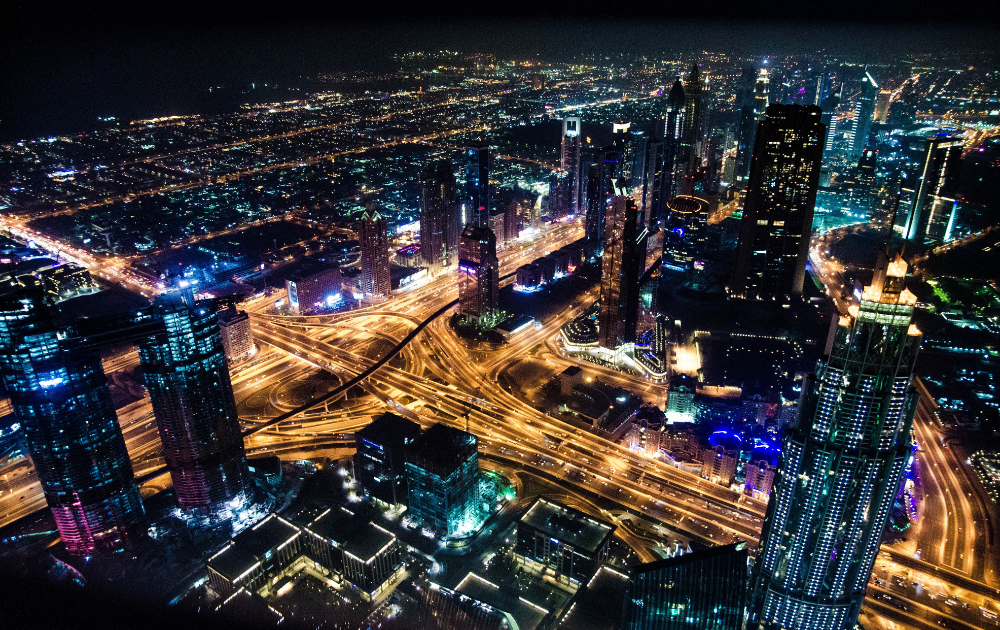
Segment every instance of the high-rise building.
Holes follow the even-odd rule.
[[[55,322],[55,313],[45,303],[41,287],[19,286],[0,299],[0,370],[15,416],[22,427],[34,467],[63,543],[70,554],[83,556],[102,551],[119,551],[127,548],[145,533],[145,515],[128,453],[117,419],[99,354],[95,349],[75,344]]]
[[[359,226],[359,235],[361,255],[361,268],[360,289],[366,296],[387,297],[391,296],[391,284],[389,264],[388,228],[386,219],[381,216],[377,210],[373,210],[371,215],[366,211],[362,216]]]
[[[741,75],[740,86],[737,102],[737,112],[739,116],[737,135],[735,184],[741,189],[749,176],[750,167],[755,133],[758,120],[756,112],[756,70],[752,67],[745,67]]]
[[[839,107],[844,85],[842,83],[836,92],[832,92],[822,103],[822,112],[820,122],[826,126],[827,130],[826,137],[824,141],[824,153],[832,156],[837,144],[838,126],[837,111]]]
[[[662,201],[659,208],[660,214],[658,220],[662,223],[666,210],[665,202],[670,199],[676,194],[678,177],[680,173],[678,164],[681,160],[679,156],[680,148],[683,137],[685,114],[685,95],[681,81],[677,77],[668,95],[664,115],[663,152],[661,169],[663,173],[660,194]]]
[[[743,630],[748,577],[748,554],[745,543],[739,542],[680,555],[639,565],[633,569],[627,589],[622,630],[681,630],[709,628],[723,630]]]
[[[768,507],[751,580],[752,588],[748,614],[749,628],[774,626],[791,630],[847,629],[855,626],[882,537],[912,448],[910,434],[917,397],[912,388],[911,375],[922,335],[911,322],[917,298],[904,287],[907,265],[899,256],[888,265],[882,257],[873,281],[839,321],[830,355],[822,360],[804,387],[798,425],[785,436],[776,482]]]
[[[685,102],[684,131],[678,159],[687,163],[689,173],[700,167],[700,161],[698,153],[698,146],[704,135],[705,119],[705,108],[702,79],[697,64],[693,64],[684,88]]]
[[[623,176],[623,168],[624,160],[619,146],[610,145],[600,150],[595,164],[590,167],[588,175],[587,188],[587,200],[588,206],[586,220],[586,233],[588,240],[603,244],[605,237],[605,227],[612,199],[615,193],[615,187]]]
[[[507,223],[506,212],[504,208],[500,207],[492,210],[489,216],[488,228],[494,233],[498,248],[501,248],[503,244],[507,242],[506,227]]]
[[[478,445],[475,435],[441,424],[434,424],[406,447],[406,462],[409,514],[448,538],[470,534],[478,529],[484,517],[479,489]]]
[[[407,501],[407,490],[405,460],[405,447],[415,440],[420,433],[420,426],[415,422],[391,413],[385,413],[360,430],[355,433],[356,453],[353,458],[355,476],[369,496],[391,505],[405,505]]]
[[[307,258],[303,267],[285,281],[287,295],[290,309],[293,314],[310,314],[321,309],[335,306],[342,298],[341,292],[343,281],[341,269],[333,265]]]
[[[872,124],[878,90],[878,86],[871,75],[866,71],[861,83],[861,93],[855,104],[855,115],[851,130],[850,139],[851,155],[856,158],[861,155],[867,144],[869,132]]]
[[[420,184],[420,250],[423,261],[433,276],[455,264],[457,257],[458,238],[461,232],[456,205],[456,184],[451,162],[446,159],[435,162],[421,173]]]
[[[487,227],[490,206],[489,161],[490,163],[489,145],[482,140],[471,145],[466,148],[465,173],[466,180],[464,197],[465,213],[464,224],[479,227]]]
[[[230,364],[238,363],[253,355],[255,348],[249,317],[245,311],[238,311],[234,304],[228,309],[219,313],[219,328],[225,357]]]
[[[874,121],[884,125],[887,121],[889,107],[891,102],[892,93],[890,90],[882,88],[879,92],[876,98],[874,112]]]
[[[499,262],[496,255],[496,237],[488,227],[479,227],[469,224],[463,232],[459,249],[459,314],[479,328],[489,329],[495,326],[499,317]]]
[[[637,260],[637,206],[630,197],[619,195],[613,198],[609,220],[605,229],[605,234],[600,291],[600,311],[598,319],[599,346],[613,351],[625,344],[635,342],[638,313],[639,290],[638,275],[642,275],[636,269],[644,264]]]
[[[581,118],[577,117],[566,117],[563,121],[563,126],[560,167],[568,176],[569,193],[568,198],[569,204],[568,213],[576,215],[581,211],[580,199],[581,193],[581,157],[582,139],[580,135]]]
[[[641,183],[641,213],[645,218],[647,227],[651,233],[655,233],[662,221],[665,213],[664,207],[666,200],[663,195],[667,175],[664,166],[666,141],[653,135],[646,143],[645,166]]]
[[[918,168],[905,172],[901,184],[901,200],[896,223],[903,221],[903,233],[906,240],[913,242],[922,243],[927,239],[935,204],[940,198],[953,196],[959,180],[963,139],[947,133],[940,132],[924,139],[923,149],[914,161]],[[920,138],[910,138],[912,144],[919,142]]]
[[[745,200],[736,260],[730,290],[732,295],[748,299],[781,299],[802,293],[816,195],[817,191],[825,130],[820,121],[821,109],[815,106],[774,104],[768,107],[766,120],[758,124],[751,171]]]
[[[252,498],[253,487],[245,454],[242,434],[215,311],[207,307],[182,303],[179,295],[167,294],[158,298],[149,312],[164,323],[163,331],[144,339],[139,345],[140,360],[162,443],[162,452],[180,508],[192,514],[217,516],[242,506]]]

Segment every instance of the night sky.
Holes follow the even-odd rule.
[[[538,56],[555,62],[588,53],[680,54],[708,50],[757,55],[825,50],[862,61],[895,60],[908,51],[1000,50],[995,18],[974,1],[940,6],[961,7],[962,13],[941,16],[942,10],[921,10],[920,3],[884,2],[712,2],[712,16],[726,21],[704,21],[704,3],[625,2],[605,3],[452,2],[434,3],[434,9],[374,4],[275,2],[260,10],[252,3],[90,3],[65,11],[47,3],[7,3],[0,11],[0,22],[7,27],[0,41],[2,80],[0,91],[0,142],[93,130],[101,116],[131,119],[161,115],[231,111],[252,82],[284,88],[309,85],[305,78],[316,73],[346,70],[393,70],[392,53],[443,48],[468,52],[491,52],[506,57]],[[227,88],[209,94],[209,85]],[[763,21],[785,18],[795,21]]]

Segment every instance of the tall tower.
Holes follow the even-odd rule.
[[[456,214],[456,184],[450,160],[443,159],[430,166],[420,174],[420,239],[421,257],[433,276],[453,265],[457,258],[457,248],[460,231]]]
[[[635,203],[630,197],[619,194],[612,199],[611,211],[605,232],[600,298],[601,305],[598,320],[598,341],[600,346],[610,350],[616,350],[624,344],[635,341],[638,314],[639,286],[637,274],[637,225],[638,211]]]
[[[663,177],[660,194],[663,202],[660,207],[661,214],[660,219],[662,221],[666,212],[665,202],[673,197],[676,193],[677,179],[679,174],[678,163],[682,160],[679,154],[684,130],[685,98],[684,89],[678,77],[674,83],[668,95],[664,115],[664,140],[662,165]]]
[[[459,253],[459,314],[474,323],[477,327],[485,329],[493,328],[498,323],[499,309],[499,264],[496,254],[496,237],[488,227],[479,227],[468,225],[462,234]]]
[[[389,297],[391,293],[391,282],[389,269],[387,221],[375,209],[370,216],[367,210],[362,216],[359,226],[359,233],[361,256],[361,292],[367,295],[379,297]]]
[[[563,128],[560,167],[568,175],[569,197],[569,213],[576,215],[580,212],[581,180],[581,143],[580,131],[581,119],[577,117],[566,117],[563,121]]]
[[[618,148],[612,145],[602,149],[597,158],[596,164],[591,166],[587,183],[587,200],[588,206],[586,218],[586,235],[589,240],[603,244],[605,236],[605,226],[610,202],[613,195],[613,186],[621,173],[622,156]]]
[[[757,120],[756,106],[756,93],[757,93],[754,68],[748,66],[743,69],[740,80],[738,101],[737,103],[739,118],[737,133],[736,171],[736,182],[738,187],[742,188],[749,176],[750,166]]]
[[[489,166],[489,145],[482,140],[466,147],[466,162],[465,167],[466,185],[464,199],[466,211],[465,224],[480,227],[487,227],[490,205]]]
[[[55,322],[55,314],[44,303],[41,288],[21,286],[0,299],[0,371],[16,418],[22,425],[33,464],[62,540],[70,554],[83,556],[102,551],[121,551],[145,533],[145,514],[124,439],[113,406],[108,383],[97,350],[75,344]]]
[[[679,155],[680,160],[688,163],[688,171],[695,170],[699,166],[697,156],[697,145],[704,134],[704,107],[702,89],[702,79],[697,64],[693,64],[688,80],[684,88],[685,102],[684,132],[681,145],[682,149]]]
[[[862,79],[862,87],[861,94],[855,104],[855,116],[851,131],[851,154],[855,157],[860,156],[866,146],[875,108],[875,103],[878,93],[878,86],[871,75],[866,70],[865,75]]]
[[[253,485],[248,468],[240,425],[215,311],[209,308],[184,304],[178,294],[159,296],[149,312],[164,323],[164,330],[139,343],[139,356],[157,423],[163,449],[163,456],[170,474],[180,508],[186,512],[207,516],[220,516],[252,500]]]
[[[899,217],[905,219],[904,236],[907,241],[922,243],[927,239],[932,207],[937,198],[954,192],[957,182],[957,177],[961,167],[962,138],[945,133],[938,133],[925,139],[923,149],[917,161],[917,168],[904,175],[902,186],[903,201],[900,209],[905,213]]]
[[[789,630],[852,629],[857,620],[883,532],[911,450],[910,431],[917,398],[911,387],[911,375],[922,334],[910,323],[917,298],[904,287],[907,266],[899,256],[893,262],[879,265],[872,283],[838,323],[831,354],[822,361],[802,392],[800,423],[786,434],[775,488],[769,502],[751,583],[748,628],[774,625]]]
[[[825,129],[820,122],[821,109],[812,105],[805,106],[776,104],[768,106],[766,119],[758,125],[735,265],[730,290],[732,295],[749,299],[780,299],[802,292],[815,201],[817,190]]]

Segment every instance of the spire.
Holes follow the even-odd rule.
[[[671,89],[667,98],[666,107],[668,112],[673,111],[682,111],[685,104],[685,93],[679,77],[677,77]]]
[[[697,64],[693,64],[688,79],[689,83],[695,83],[699,80],[700,76],[699,70]]]

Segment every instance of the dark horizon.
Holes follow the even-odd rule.
[[[619,20],[579,11],[559,20],[547,15],[516,19],[485,13],[456,19],[402,14],[385,21],[360,20],[351,12],[345,20],[318,18],[312,22],[277,18],[270,25],[258,19],[194,20],[185,25],[175,17],[156,27],[139,17],[102,20],[88,13],[76,28],[59,21],[47,31],[38,30],[36,20],[15,20],[27,26],[5,43],[8,55],[5,90],[0,91],[0,143],[91,131],[100,127],[99,116],[131,120],[170,115],[222,113],[252,99],[251,84],[268,84],[258,103],[290,98],[289,87],[308,90],[308,77],[334,72],[399,70],[391,56],[408,51],[450,49],[465,53],[482,52],[502,57],[564,62],[590,55],[677,57],[708,51],[751,57],[815,53],[868,63],[897,62],[903,53],[946,57],[996,51],[1000,36],[989,24],[907,22],[891,25],[875,21],[814,21],[696,20],[679,11],[680,19],[641,20],[627,10]],[[227,89],[209,94],[210,86]]]

